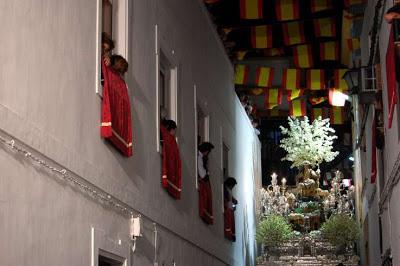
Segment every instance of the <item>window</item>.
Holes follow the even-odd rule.
[[[157,96],[156,101],[157,115],[156,119],[157,137],[157,151],[161,152],[160,141],[160,125],[161,119],[170,119],[175,121],[179,129],[178,118],[178,66],[174,59],[174,50],[167,48],[165,43],[160,43],[158,32],[158,27],[156,24],[155,28],[156,50],[156,71],[157,75],[156,80]]]
[[[101,266],[123,266],[123,259],[109,253],[108,253],[101,251],[99,252],[104,255],[99,255],[98,260],[98,265]]]
[[[225,194],[225,188],[224,184],[225,180],[229,177],[229,148],[223,141],[222,144],[222,174],[223,172],[222,179],[222,210],[223,214],[225,210],[224,206]]]
[[[197,95],[197,87],[195,84],[193,88],[194,99],[193,104],[194,108],[195,120],[195,161],[196,171],[195,180],[196,188],[198,188],[198,176],[197,170],[198,172],[198,166],[197,162],[198,158],[198,152],[197,148],[201,143],[205,142],[209,142],[210,138],[209,133],[209,128],[210,118],[209,116],[205,114],[204,110],[201,106],[201,101],[198,100]]]
[[[102,96],[101,75],[101,50],[102,46],[101,43],[102,33],[104,32],[111,37],[115,44],[115,47],[112,52],[114,54],[118,54],[124,57],[128,61],[128,13],[128,0],[97,0],[97,30],[96,69],[96,93]]]
[[[204,113],[200,106],[198,104],[197,109],[197,139],[198,145],[199,145],[204,142],[208,142],[210,138],[209,137],[209,121],[210,117]]]

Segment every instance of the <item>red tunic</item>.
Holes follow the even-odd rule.
[[[199,183],[198,181],[199,187],[199,214],[203,221],[208,224],[213,224],[214,216],[213,218],[213,213],[212,194],[211,185],[209,179],[199,178]]]
[[[128,157],[132,156],[132,131],[131,108],[127,87],[125,82],[117,72],[106,66],[102,60],[102,71],[104,78],[104,85],[102,107],[101,137],[108,139],[122,154]]]
[[[169,133],[165,127],[161,125],[160,127],[163,141],[162,154],[162,184],[164,188],[168,191],[170,195],[176,199],[180,199],[181,193],[182,184],[181,177],[181,161],[180,156],[179,149],[174,136]]]

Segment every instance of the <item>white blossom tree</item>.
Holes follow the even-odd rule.
[[[334,129],[330,127],[329,119],[322,119],[319,117],[310,124],[308,117],[304,117],[304,119],[293,118],[289,117],[288,120],[289,124],[288,128],[281,127],[282,134],[287,136],[281,140],[280,148],[281,147],[287,151],[287,155],[281,160],[287,160],[292,162],[291,168],[295,167],[299,168],[303,166],[307,165],[313,168],[318,167],[323,161],[330,162],[340,153],[332,151],[333,140],[337,138]]]

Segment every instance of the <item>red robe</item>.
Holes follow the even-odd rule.
[[[128,157],[132,156],[132,131],[131,108],[127,87],[125,82],[119,74],[111,68],[106,66],[102,60],[102,71],[104,78],[103,100],[102,102],[101,137],[108,139],[122,154]]]
[[[211,185],[209,179],[206,180],[202,178],[199,178],[199,183],[198,181],[199,187],[199,214],[205,223],[209,224],[213,224],[214,216],[213,218],[212,194]]]
[[[168,191],[170,195],[176,199],[180,199],[181,193],[182,184],[181,177],[181,161],[180,156],[179,149],[174,136],[169,133],[165,127],[161,125],[160,127],[163,141],[162,154],[162,186]]]

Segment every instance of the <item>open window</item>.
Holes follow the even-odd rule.
[[[124,259],[120,257],[110,253],[100,250],[98,258],[98,265],[101,266],[123,266],[124,264]]]
[[[158,28],[156,24],[155,28],[156,48],[156,71],[157,75],[156,80],[156,87],[157,91],[156,98],[156,109],[157,118],[156,116],[157,139],[157,151],[161,152],[160,123],[163,119],[170,119],[175,121],[179,129],[178,118],[178,88],[179,84],[178,79],[178,66],[173,57],[175,51],[168,49],[159,39]]]
[[[102,49],[102,33],[105,33],[114,41],[115,47],[111,52],[113,54],[118,54],[124,57],[128,62],[128,9],[128,0],[97,0],[97,38],[96,61],[96,93],[102,96],[101,73],[101,63],[102,57],[101,53]]]
[[[229,148],[223,141],[222,144],[222,174],[223,172],[222,179],[222,207],[224,212],[224,204],[225,196],[224,189],[225,191],[224,184],[225,180],[229,177]]]

